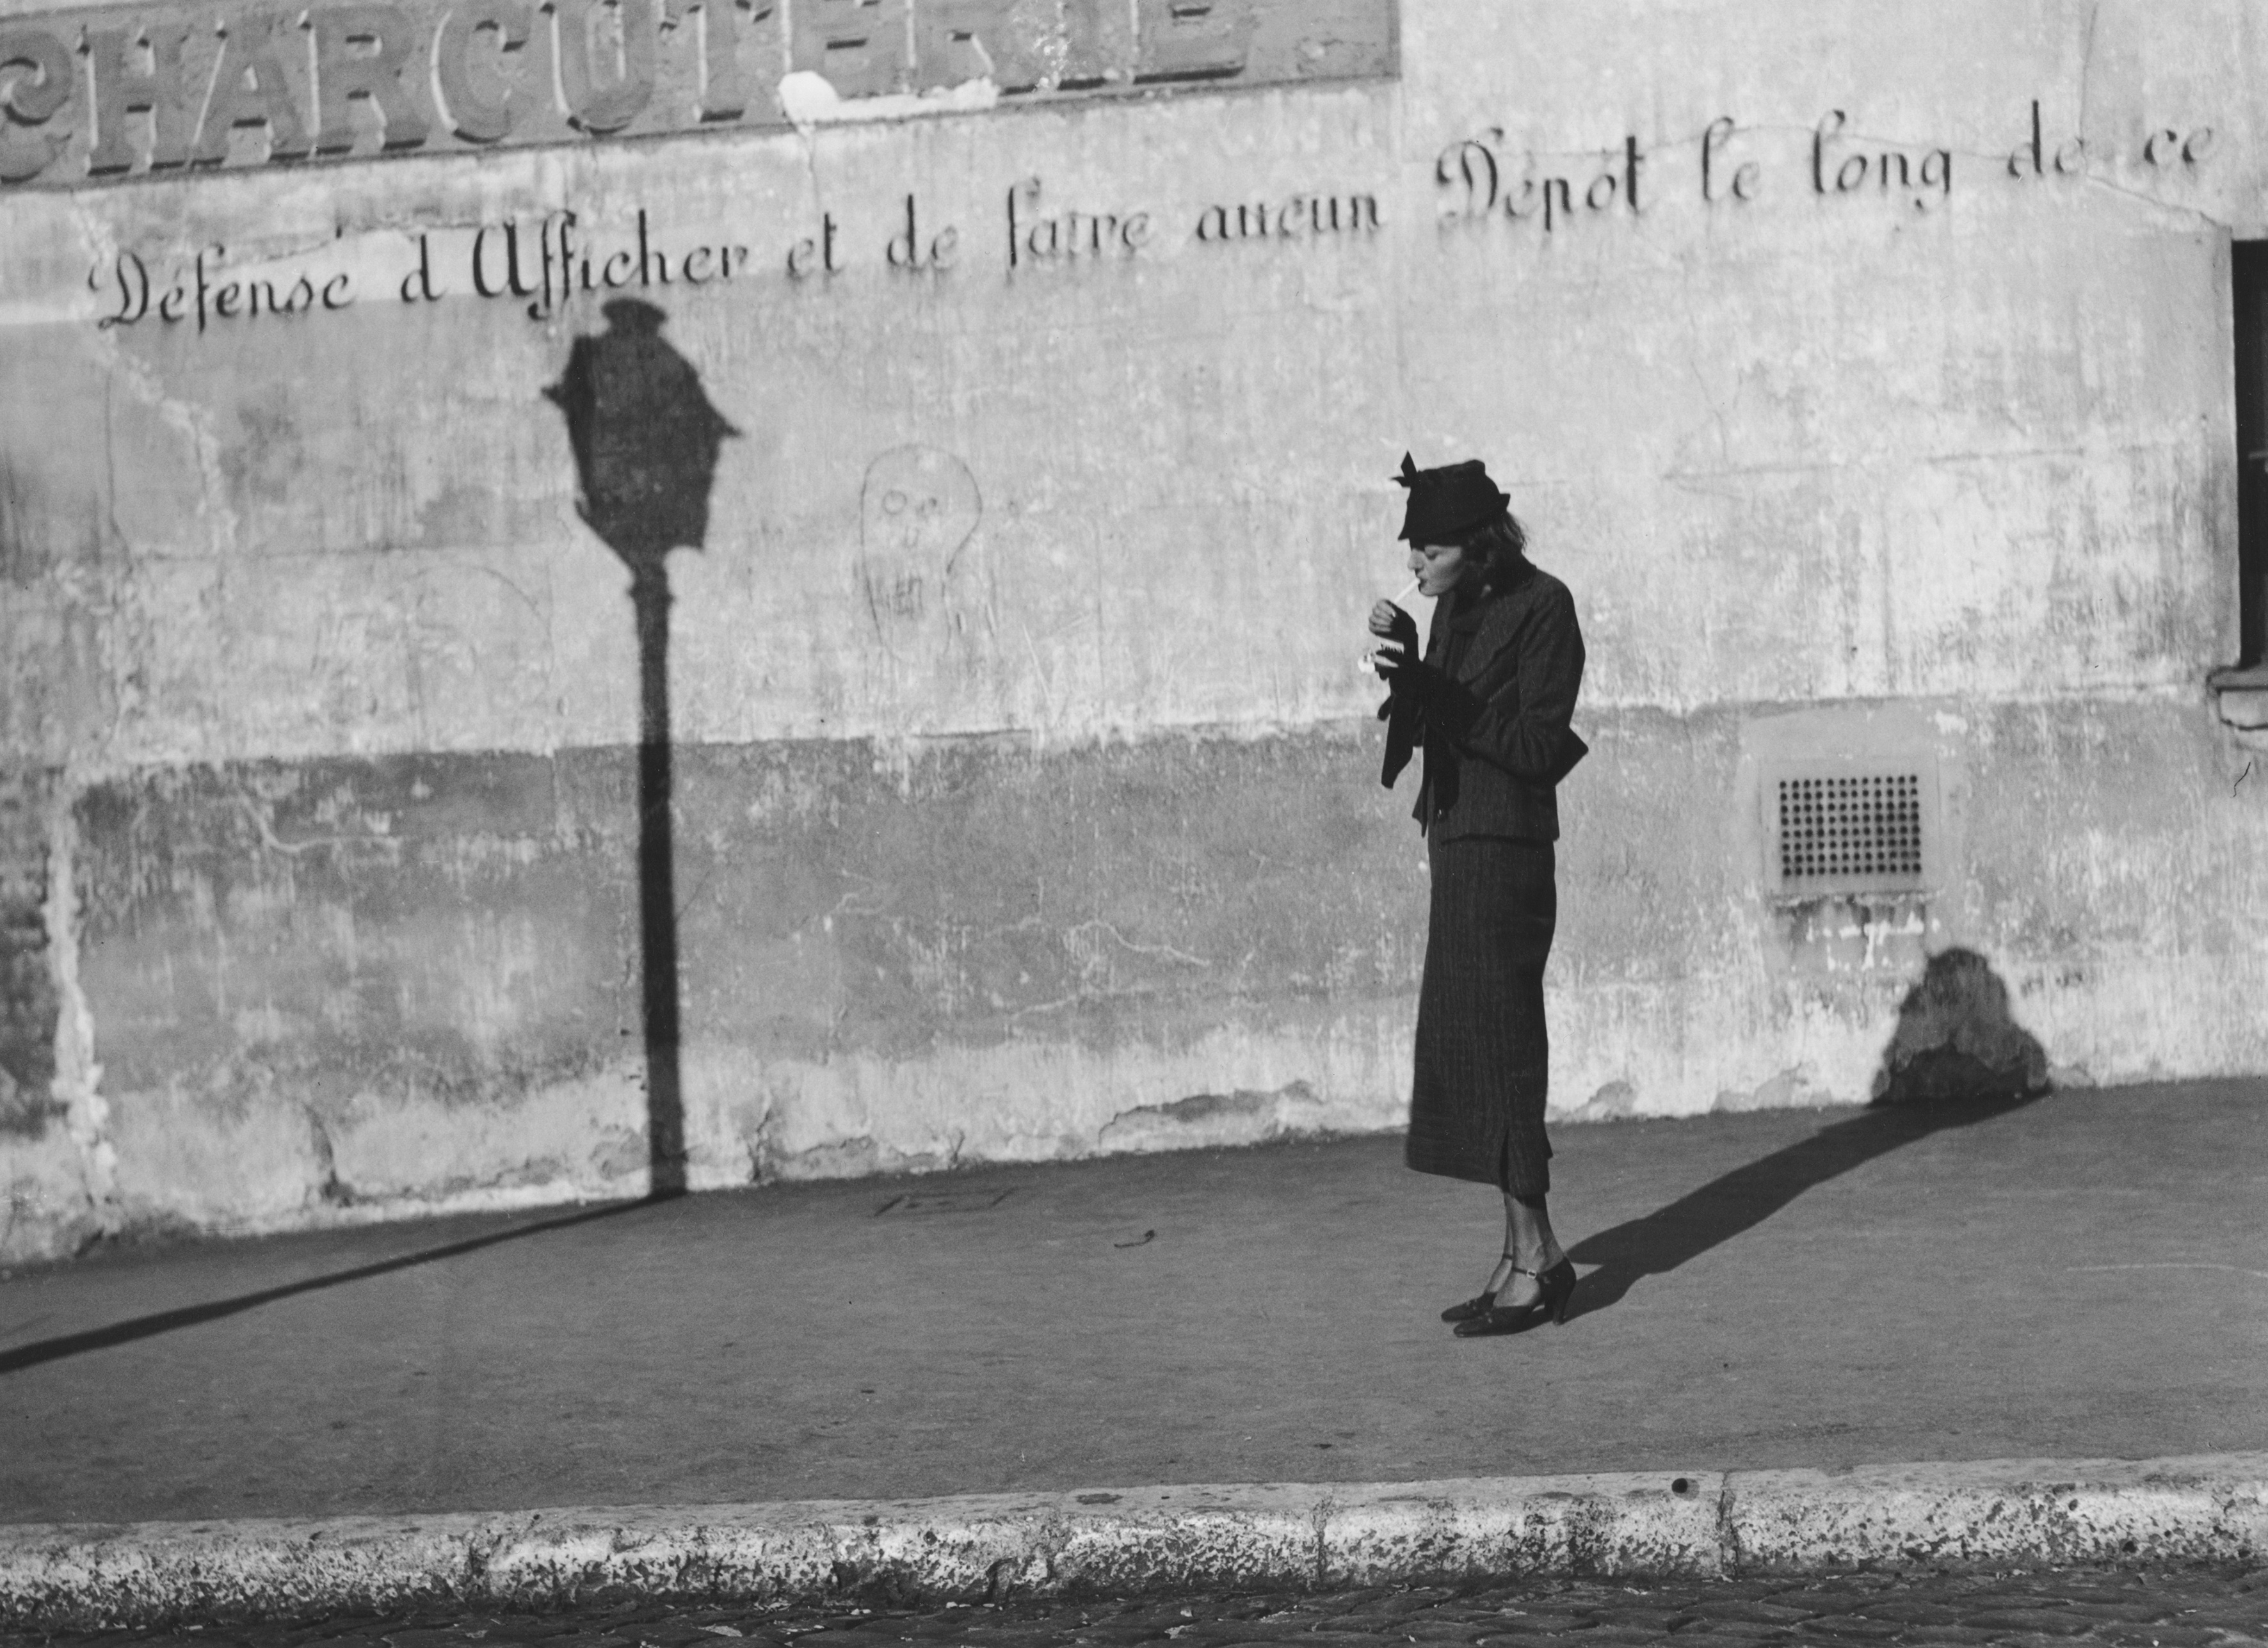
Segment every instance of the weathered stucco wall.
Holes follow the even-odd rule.
[[[2268,105],[2249,71],[2264,24],[2243,4],[1565,5],[1404,0],[1392,48],[1268,46],[1317,79],[1019,99],[964,85],[932,99],[766,115],[727,130],[274,166],[241,132],[228,166],[99,183],[57,172],[0,194],[0,1258],[64,1251],[91,1232],[171,1222],[225,1229],[638,1189],[646,1173],[637,864],[638,642],[622,564],[583,524],[555,383],[608,296],[644,298],[726,420],[704,549],[673,554],[669,675],[687,1132],[696,1185],[1396,1123],[1423,936],[1422,844],[1377,771],[1360,617],[1399,571],[1395,461],[1484,455],[1578,602],[1591,654],[1580,725],[1595,751],[1563,791],[1562,931],[1550,979],[1556,1109],[1593,1116],[1864,1098],[1920,1050],[1977,1033],[1920,986],[1930,955],[1973,951],[2004,990],[2034,1076],[2098,1081],[2266,1070],[2263,788],[2207,706],[2201,678],[2235,652],[2236,574],[2228,239],[2268,232]],[[1926,765],[1936,793],[1926,890],[1866,901],[1772,898],[1759,792],[1776,761],[1875,757]],[[247,316],[251,279],[289,305]]]

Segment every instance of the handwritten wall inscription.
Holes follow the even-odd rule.
[[[774,88],[791,70],[819,72],[845,98],[931,92],[984,77],[1007,99],[1038,100],[1194,85],[1249,85],[1391,75],[1396,69],[1398,0],[241,0],[223,8],[177,0],[167,5],[110,5],[0,22],[0,186],[81,187],[145,173],[576,142],[717,129],[784,126]]]

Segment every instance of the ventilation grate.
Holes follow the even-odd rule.
[[[1898,880],[1921,877],[1924,868],[1922,777],[1918,773],[1899,773],[1781,777],[1778,783],[1778,865],[1781,884],[1792,888],[1832,882]]]

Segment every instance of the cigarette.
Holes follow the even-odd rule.
[[[1366,653],[1358,660],[1358,667],[1361,672],[1373,675],[1377,673],[1373,654]],[[1410,583],[1390,599],[1398,603],[1402,599],[1418,588],[1422,578],[1413,578]]]

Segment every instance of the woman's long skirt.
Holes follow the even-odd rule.
[[[1416,1034],[1415,1073],[1405,1162],[1418,1171],[1493,1184],[1525,1200],[1543,1196],[1549,1189],[1550,1146],[1543,1129],[1548,1085],[1548,1049],[1543,981],[1556,922],[1555,853],[1550,842],[1467,836],[1430,842],[1430,920]]]

